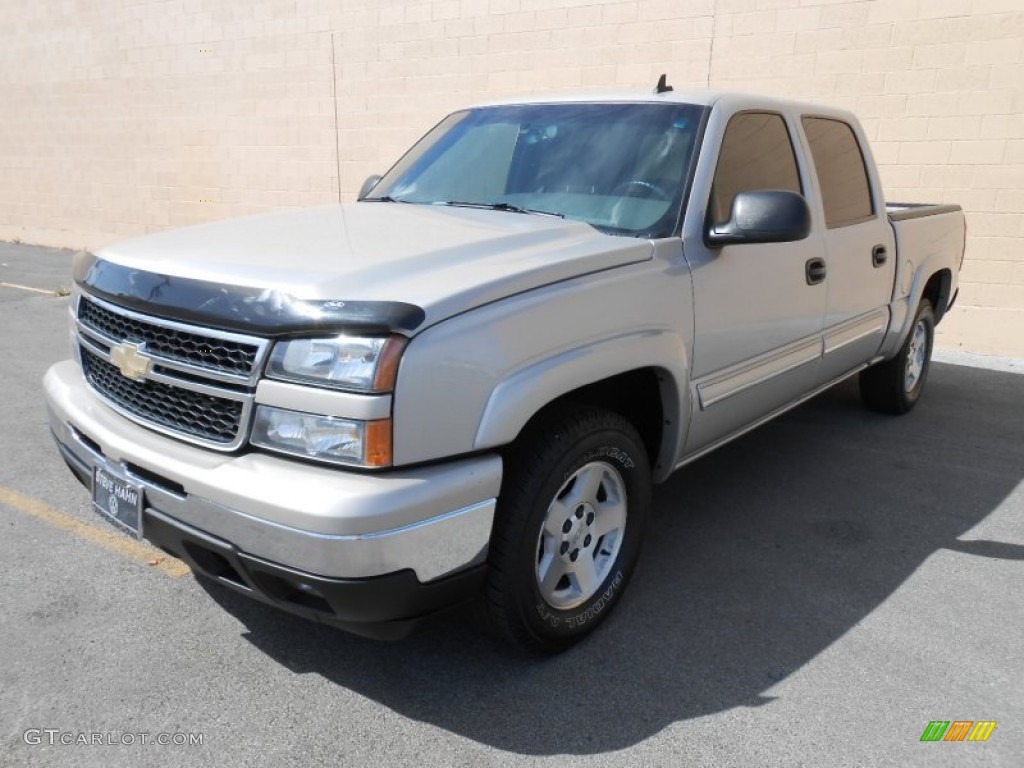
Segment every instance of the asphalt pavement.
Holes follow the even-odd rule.
[[[1024,749],[1024,379],[1015,360],[987,366],[973,356],[940,355],[918,408],[902,418],[863,411],[850,381],[689,466],[655,490],[653,523],[638,572],[624,600],[596,635],[568,653],[547,660],[527,659],[492,640],[470,612],[441,617],[397,644],[374,642],[301,621],[181,572],[116,532],[91,510],[88,493],[63,466],[48,433],[40,382],[47,366],[68,356],[67,312],[71,254],[66,251],[0,243],[0,722],[0,766],[533,766],[1020,766]],[[920,742],[925,727],[932,721],[997,721],[987,742]],[[158,737],[202,744],[152,744]]]

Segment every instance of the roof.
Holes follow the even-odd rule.
[[[571,92],[510,97],[478,103],[472,106],[490,106],[547,103],[676,103],[694,104],[704,106],[712,104],[728,92],[706,89],[694,89],[682,91],[672,91],[656,94],[652,91],[644,91],[636,89],[623,90],[579,90]]]
[[[773,108],[783,112],[795,107],[798,111],[848,116],[846,111],[823,105],[744,92],[710,89],[697,89],[675,90],[657,94],[653,90],[623,89],[610,91],[580,90],[566,93],[509,97],[477,103],[470,107],[486,107],[512,105],[570,103],[677,103],[712,106],[721,101],[743,108]]]

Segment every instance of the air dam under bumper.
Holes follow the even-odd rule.
[[[234,590],[300,616],[380,639],[396,639],[402,637],[421,619],[477,593],[483,587],[485,565],[471,566],[449,576],[423,584],[410,569],[365,579],[337,579],[311,574],[246,554],[227,542],[199,531],[153,509],[143,512],[145,535],[151,542],[189,564],[193,571],[213,579]]]
[[[501,476],[501,459],[494,454],[432,466],[374,474],[339,470],[254,452],[229,456],[182,443],[138,426],[103,404],[87,385],[73,360],[51,366],[44,380],[52,432],[66,461],[88,487],[97,464],[123,475],[142,488],[144,497],[143,536],[188,561],[195,569],[249,594],[311,618],[344,625],[404,619],[439,609],[477,586],[486,554]],[[189,547],[210,552],[210,556],[189,554]]]

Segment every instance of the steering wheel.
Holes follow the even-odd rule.
[[[621,195],[628,197],[638,197],[651,198],[663,201],[671,201],[672,197],[668,192],[661,187],[648,181],[640,179],[631,179],[615,186],[611,191],[612,195],[619,194],[621,189]],[[637,195],[629,194],[629,190],[638,186],[641,190],[646,190],[647,194]]]

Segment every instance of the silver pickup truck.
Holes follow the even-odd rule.
[[[54,365],[44,377],[52,430],[65,461],[91,492],[96,509],[120,527],[185,560],[197,573],[290,612],[372,636],[397,638],[424,616],[477,595],[504,637],[536,653],[562,650],[590,632],[619,600],[641,553],[652,487],[681,466],[856,373],[866,406],[894,414],[911,410],[925,386],[935,327],[955,299],[966,226],[959,206],[887,205],[864,133],[853,115],[836,109],[729,93],[660,91],[504,102],[460,110],[441,121],[382,177],[370,177],[356,203],[209,224],[148,236],[76,256],[70,315],[73,359]]]

